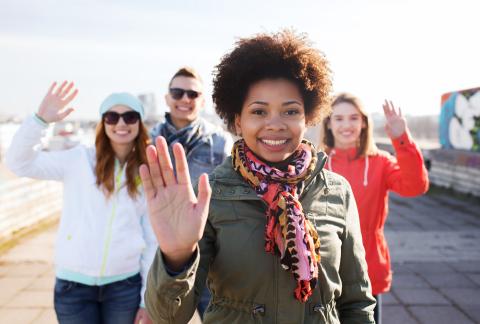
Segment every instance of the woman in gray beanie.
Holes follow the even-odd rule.
[[[57,319],[61,323],[151,323],[143,306],[143,299],[146,277],[157,246],[148,218],[143,189],[138,174],[138,167],[146,161],[145,151],[149,136],[142,121],[144,113],[142,103],[134,96],[128,93],[113,93],[104,100],[100,107],[101,121],[97,124],[94,148],[80,145],[68,150],[46,152],[36,148],[49,124],[61,121],[72,112],[74,108],[67,108],[78,92],[72,82],[64,82],[59,86],[53,82],[36,113],[25,121],[15,135],[7,155],[7,165],[17,176],[62,181],[64,186],[63,207],[57,237],[55,256],[56,279],[54,295],[54,302]]]

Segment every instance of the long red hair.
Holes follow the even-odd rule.
[[[96,163],[95,167],[96,181],[97,186],[104,191],[108,198],[114,193],[115,187],[115,177],[114,173],[115,165],[115,154],[105,130],[104,121],[100,121],[96,128],[96,137],[95,141],[96,153]],[[150,140],[148,133],[141,119],[139,122],[139,131],[138,135],[134,141],[134,147],[127,157],[126,162],[126,183],[129,196],[135,199],[139,193],[139,177],[138,170],[141,164],[146,163],[146,148]]]

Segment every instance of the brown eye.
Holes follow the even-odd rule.
[[[253,111],[252,109],[252,114],[257,115],[263,115],[266,113],[261,109],[254,109]]]
[[[288,110],[284,113],[288,116],[294,116],[299,114],[300,113],[298,109],[292,109]]]

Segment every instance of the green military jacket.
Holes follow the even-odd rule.
[[[293,294],[296,284],[292,274],[282,269],[278,257],[264,251],[266,215],[266,205],[232,167],[230,157],[209,176],[212,192],[208,219],[203,237],[191,262],[180,274],[172,275],[166,270],[161,253],[158,251],[149,273],[146,294],[147,310],[155,323],[187,323],[193,314],[200,294],[206,281],[213,296],[204,315],[204,323],[244,324],[249,323],[374,323],[373,310],[375,303],[371,291],[355,200],[349,184],[343,177],[323,169],[325,154],[319,153],[317,166],[311,177],[307,180],[300,198],[305,215],[317,229],[321,245],[321,259],[317,286],[307,302],[303,303],[294,298]]]

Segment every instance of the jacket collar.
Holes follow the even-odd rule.
[[[242,176],[233,169],[231,155],[225,159],[225,161],[214,170],[210,176],[210,183],[212,187],[212,198],[224,200],[260,200],[251,186],[244,180]],[[307,192],[310,184],[323,169],[327,160],[327,155],[323,152],[317,152],[317,158],[318,158],[316,167],[306,182],[303,192]]]
[[[352,148],[343,149],[335,148],[331,149],[330,152],[329,156],[332,157],[334,156],[339,158],[342,159],[354,160],[357,156],[357,148],[355,147]]]

